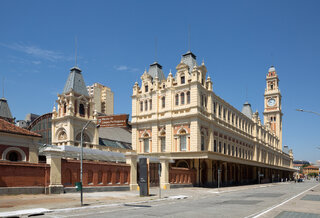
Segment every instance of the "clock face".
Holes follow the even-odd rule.
[[[276,104],[276,100],[274,98],[270,98],[267,103],[268,106],[274,106]]]

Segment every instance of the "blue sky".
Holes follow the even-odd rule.
[[[255,1],[179,1],[39,1],[0,1],[0,79],[5,78],[5,96],[8,100],[13,116],[17,119],[23,119],[27,113],[43,114],[52,111],[53,105],[57,97],[57,93],[61,93],[70,69],[74,64],[75,37],[78,37],[78,64],[81,69],[87,86],[97,81],[112,88],[115,94],[115,113],[131,113],[131,101],[132,87],[149,65],[155,61],[155,41],[157,41],[157,58],[167,76],[171,68],[173,73],[182,56],[188,49],[188,28],[190,25],[190,46],[199,63],[204,59],[216,93],[239,110],[246,99],[246,90],[248,90],[247,99],[252,105],[253,111],[258,110],[262,119],[265,78],[269,66],[274,65],[280,78],[280,87],[282,95],[283,121],[283,143],[293,148],[295,159],[319,160],[320,151],[315,148],[320,145],[319,135],[320,116],[294,111],[298,108],[320,112],[319,94],[320,90],[320,24],[319,1]]]

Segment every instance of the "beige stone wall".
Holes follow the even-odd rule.
[[[214,93],[211,80],[209,77],[203,81],[202,79],[206,77],[206,67],[201,65],[193,69],[190,75],[189,75],[187,66],[181,63],[177,66],[177,72],[175,76],[170,73],[165,81],[160,81],[154,80],[145,72],[141,77],[142,82],[141,87],[136,83],[133,88],[132,105],[132,125],[133,129],[132,142],[133,147],[139,153],[144,153],[139,148],[141,141],[136,133],[151,130],[152,134],[150,141],[152,145],[151,153],[160,153],[159,129],[165,125],[166,139],[166,151],[163,153],[182,152],[201,152],[202,135],[204,139],[205,150],[236,157],[240,159],[249,160],[277,166],[290,166],[290,160],[292,159],[289,155],[282,152],[281,135],[271,131],[269,126],[262,124],[258,113],[254,113],[253,118],[249,118]],[[187,151],[181,151],[180,145],[181,139],[178,129],[188,126],[186,136]],[[187,103],[186,92],[190,92],[190,103]],[[185,76],[185,84],[181,84],[181,75]],[[181,94],[184,93],[184,104],[181,104]],[[162,98],[165,97],[165,108],[162,107]],[[176,103],[176,95],[179,96],[178,106]],[[149,102],[152,98],[152,109],[150,109]],[[146,109],[145,105],[146,101],[148,105]],[[142,111],[140,103],[143,106]]]

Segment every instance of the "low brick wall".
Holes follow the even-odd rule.
[[[0,187],[24,187],[43,186],[48,186],[50,182],[50,165],[46,164],[36,164],[25,162],[18,162],[0,161]]]
[[[191,170],[187,168],[171,167],[170,170],[169,176],[169,180],[171,184],[195,184],[196,178],[196,172],[195,170]]]
[[[125,164],[121,163],[99,162],[95,161],[83,161],[83,185],[88,187],[93,186],[116,186],[129,185],[130,181],[130,165]],[[80,161],[76,160],[69,160],[63,159],[61,164],[62,178],[62,185],[65,187],[70,187],[75,186],[75,183],[80,181]]]

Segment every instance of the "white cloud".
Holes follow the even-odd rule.
[[[55,61],[65,59],[71,59],[67,57],[66,57],[60,52],[44,49],[40,48],[36,46],[32,46],[26,45],[20,43],[8,44],[0,43],[0,46],[4,47],[17,51],[22,52],[26,54],[31,55],[35,57],[43,59],[54,62]],[[36,64],[40,64],[39,61],[35,61],[32,63]]]
[[[135,72],[139,71],[139,69],[138,68],[134,68],[124,65],[120,65],[118,66],[114,66],[114,69],[118,71],[122,71]]]
[[[33,64],[37,65],[41,64],[41,61],[32,61]]]

